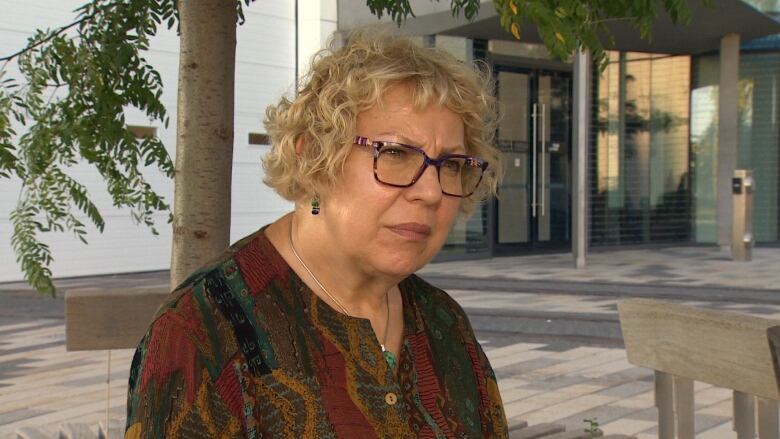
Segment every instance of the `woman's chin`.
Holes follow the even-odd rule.
[[[395,277],[404,278],[414,273],[427,264],[430,258],[422,259],[420,253],[409,257],[399,257],[384,261],[378,266],[379,270],[388,275]]]

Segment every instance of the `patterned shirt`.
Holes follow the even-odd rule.
[[[130,371],[126,439],[141,438],[457,438],[505,438],[509,434],[496,379],[462,309],[451,297],[413,274],[398,284],[403,302],[404,334],[396,370],[389,369],[369,320],[347,316],[332,309],[303,283],[260,230],[233,245],[217,262],[191,275],[161,308],[136,351]]]

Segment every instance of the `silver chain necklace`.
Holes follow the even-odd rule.
[[[339,300],[329,292],[304,262],[296,250],[293,240],[292,223],[292,218],[290,224],[289,241],[292,252],[296,258],[311,277],[324,293],[340,308],[342,312],[348,316],[353,317]],[[380,343],[381,348],[389,364],[394,368],[395,358],[393,354],[385,348],[387,340],[390,319],[389,298],[389,291],[385,296],[386,307],[387,311],[386,316],[386,321],[382,343]],[[392,355],[392,360],[388,357]]]

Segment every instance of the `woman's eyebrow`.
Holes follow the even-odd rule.
[[[422,143],[411,138],[403,134],[393,131],[389,131],[376,134],[376,139],[381,141],[383,136],[390,136],[398,140],[398,142],[412,146],[421,147]],[[444,147],[439,151],[439,155],[448,154],[465,154],[466,150],[464,146],[460,144],[455,145],[450,147]]]
[[[385,132],[379,133],[375,136],[377,140],[383,140],[383,137],[389,136],[395,139],[400,143],[408,144],[412,146],[418,146],[422,144],[422,142],[415,141],[415,140],[405,135],[395,131],[389,131]]]

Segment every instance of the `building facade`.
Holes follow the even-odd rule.
[[[623,34],[624,46],[609,53],[610,65],[603,71],[588,66],[586,123],[575,125],[577,107],[575,76],[578,70],[572,60],[554,60],[539,43],[507,41],[505,33],[456,22],[448,13],[449,2],[412,1],[417,17],[407,22],[414,31],[397,30],[417,37],[421,43],[442,48],[467,62],[482,59],[491,67],[503,115],[495,137],[504,156],[506,176],[496,200],[480,205],[473,216],[457,223],[438,259],[478,258],[552,251],[569,252],[583,239],[589,248],[646,245],[726,245],[722,238],[729,201],[722,175],[734,168],[752,169],[755,179],[753,233],[757,245],[777,245],[780,238],[780,35],[738,40],[739,50],[724,55],[715,45],[705,42],[676,50],[676,40],[693,40],[661,34],[651,44]],[[305,72],[309,59],[335,31],[342,35],[355,27],[377,23],[362,0],[283,0],[253,4],[246,8],[247,22],[238,29],[232,226],[231,237],[234,241],[290,210],[291,205],[262,184],[260,158],[269,148],[262,124],[264,109],[284,94],[293,94],[296,77]],[[160,237],[133,223],[128,212],[114,210],[97,173],[79,167],[78,178],[87,185],[106,218],[106,232],[91,231],[88,246],[66,233],[41,236],[54,253],[53,273],[60,277],[168,269],[170,261],[170,230],[160,214]],[[71,21],[80,1],[0,0],[0,53],[12,53],[22,46],[35,29],[60,26]],[[179,43],[176,33],[160,30],[146,58],[161,72],[166,91],[162,97],[174,121]],[[10,213],[18,196],[18,182],[3,180],[0,191],[0,281],[21,280],[22,275],[11,250]],[[725,147],[722,89],[724,67],[736,59],[739,67],[734,87],[737,112],[734,121],[736,145]],[[747,10],[740,0],[717,1],[771,28],[765,18],[778,15],[779,0],[753,0],[757,10]],[[174,156],[175,124],[167,128],[155,125],[129,107],[128,123],[155,131]],[[166,199],[173,200],[173,182],[153,174],[149,180]],[[586,133],[584,147],[578,150],[577,131]],[[586,233],[576,234],[578,219],[584,220]],[[575,170],[583,165],[585,179],[578,180]],[[580,209],[576,201],[579,192],[585,195]],[[493,6],[488,2],[481,8],[489,14]],[[691,32],[697,32],[695,16]]]
[[[623,47],[609,53],[610,64],[602,71],[591,65],[586,152],[582,155],[586,171],[586,199],[583,211],[573,209],[575,188],[574,67],[572,61],[553,60],[541,44],[505,41],[494,23],[499,20],[489,11],[471,23],[446,16],[445,6],[432,6],[397,32],[422,36],[421,43],[445,48],[466,61],[482,58],[491,66],[503,115],[496,134],[497,145],[504,153],[506,175],[497,199],[482,206],[472,218],[457,225],[440,258],[473,258],[550,251],[572,251],[576,216],[585,216],[587,248],[647,245],[728,245],[731,209],[730,176],[734,169],[750,169],[754,175],[753,239],[757,246],[780,244],[780,130],[780,34],[751,39],[751,27],[776,26],[780,2],[774,0],[716,1],[713,10],[700,9],[684,35],[673,35],[683,29],[663,22],[654,42],[641,42],[621,28],[617,37]],[[692,35],[711,31],[712,15],[724,20],[730,13],[738,14],[742,24],[683,44]],[[734,129],[721,115],[730,105],[718,95],[723,84],[736,90]],[[358,12],[338,23],[343,32],[371,21]],[[734,84],[721,77],[722,67],[738,63]],[[737,48],[721,57],[721,49],[737,40]],[[340,0],[340,9],[357,0]],[[525,26],[523,34],[534,33]],[[728,134],[736,139],[729,145]]]
[[[278,101],[281,96],[294,94],[296,71],[303,70],[305,62],[336,29],[336,0],[302,3],[298,9],[295,0],[275,0],[254,4],[245,8],[246,22],[237,29],[235,116],[231,240],[235,241],[291,210],[291,205],[264,185],[260,159],[269,149],[262,122],[267,106]],[[107,226],[102,234],[93,229],[88,229],[87,246],[68,233],[46,233],[39,237],[51,248],[54,259],[51,269],[56,277],[65,277],[168,269],[171,255],[171,231],[164,213],[157,215],[158,236],[153,236],[145,226],[134,224],[128,211],[114,208],[99,174],[88,166],[73,168],[75,179],[85,184],[104,217]],[[84,0],[0,0],[0,55],[11,54],[22,48],[37,29],[58,28],[75,20],[74,11]],[[171,156],[175,156],[176,105],[179,41],[175,32],[161,26],[144,57],[160,72],[164,86],[163,102],[166,106],[171,122],[167,128],[158,122],[151,122],[135,109],[126,108],[127,124],[152,132],[162,139]],[[23,276],[14,256],[11,245],[12,228],[9,216],[19,197],[19,181],[0,179],[0,282],[22,280]],[[151,171],[148,178],[154,189],[172,203],[173,181]],[[7,68],[10,75],[18,74],[12,62]],[[84,223],[90,225],[88,218],[79,218]]]

